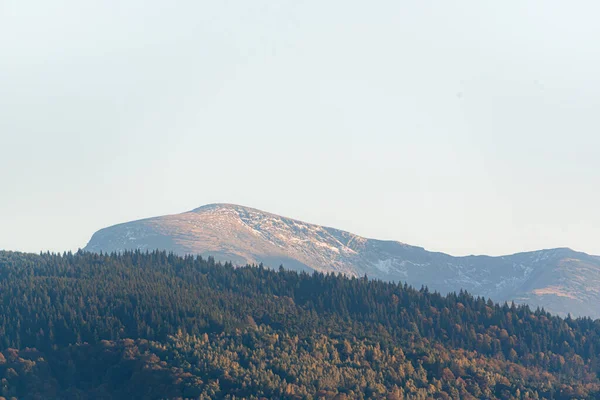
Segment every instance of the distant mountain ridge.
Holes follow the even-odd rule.
[[[136,249],[144,250],[163,249],[180,254],[198,254],[237,264],[261,263],[274,268],[282,264],[291,269],[341,273],[353,276],[367,276],[377,279],[406,282],[417,287],[423,285],[443,293],[464,289],[473,294],[487,297],[497,301],[513,301],[543,307],[552,312],[565,315],[600,317],[600,258],[566,248],[549,249],[498,257],[480,256],[455,257],[398,242],[369,239],[337,229],[311,224],[246,207],[230,204],[210,204],[185,213],[138,220],[102,229],[93,235],[85,250],[95,252],[109,252]]]

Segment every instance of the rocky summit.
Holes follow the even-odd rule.
[[[422,248],[395,241],[368,239],[345,231],[303,222],[247,207],[229,204],[211,204],[181,214],[162,216],[125,223],[102,229],[93,235],[85,250],[93,252],[119,252],[127,250],[147,250],[162,249],[179,254],[197,254],[240,265],[261,263],[274,269],[280,265],[290,269],[339,273],[357,277],[366,275],[370,278],[407,283],[417,287],[426,286],[430,289],[444,293],[463,290],[498,301],[515,301],[563,315],[600,317],[600,258],[566,248],[543,250],[497,257],[483,256],[455,257],[444,253],[430,252]]]

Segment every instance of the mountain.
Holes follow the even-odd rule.
[[[513,301],[541,307],[560,315],[587,316],[600,319],[600,258],[566,248],[543,250],[498,257],[482,256],[455,257],[398,242],[369,239],[337,229],[311,224],[246,207],[229,204],[211,204],[180,214],[163,216],[125,223],[102,229],[93,235],[85,250],[93,252],[119,252],[135,249],[143,250],[164,249],[179,254],[198,254],[240,265],[248,263],[262,263],[271,267],[282,265],[289,269],[341,273],[351,276],[362,276],[389,281],[401,281],[417,287],[425,284],[429,289],[445,293],[462,290],[497,301]]]

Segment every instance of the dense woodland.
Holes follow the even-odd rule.
[[[180,257],[162,252],[101,255],[89,253],[35,255],[0,251],[0,397],[24,399],[159,399],[164,398],[237,399],[242,398],[341,399],[540,399],[600,398],[600,320],[561,318],[525,306],[501,305],[462,292],[446,296],[398,284],[317,273],[311,274],[252,266],[238,268],[198,257]]]

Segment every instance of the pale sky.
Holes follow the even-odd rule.
[[[392,239],[452,254],[502,254],[552,247],[568,247],[600,255],[600,4],[596,1],[332,1],[298,1],[0,0],[0,249],[28,251],[73,250],[84,246],[96,230],[113,224],[153,216],[183,212],[214,201],[236,203],[378,239]]]

